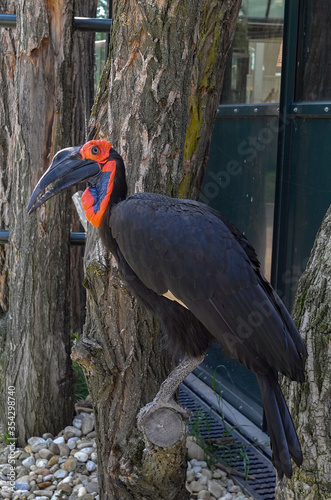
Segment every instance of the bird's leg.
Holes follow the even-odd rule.
[[[175,392],[183,381],[204,359],[206,353],[204,353],[197,357],[185,357],[168,376],[166,380],[162,383],[160,389],[152,402],[141,408],[137,416],[138,427],[140,430],[142,426],[147,418],[159,408],[169,408],[181,414],[186,418],[188,417],[187,412],[179,405],[174,401],[173,396]]]

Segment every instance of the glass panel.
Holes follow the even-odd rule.
[[[221,99],[221,104],[257,103],[277,103],[280,99],[280,88],[282,53],[283,19],[284,15],[284,0],[244,0],[228,62]]]
[[[221,212],[245,234],[256,250],[263,270],[267,278],[270,280],[273,221],[276,164],[278,129],[278,116],[268,116],[232,117],[219,115],[215,123],[208,164],[200,196],[200,200]]]
[[[331,200],[331,181],[330,162],[331,148],[327,138],[331,136],[331,118],[321,118],[315,119],[295,117],[292,127],[292,142],[290,162],[293,166],[289,183],[289,212],[286,239],[287,243],[286,253],[283,257],[286,263],[284,271],[277,284],[281,297],[290,310],[292,306],[299,278],[304,270],[317,233]]]
[[[275,107],[270,106],[269,111],[273,109],[274,115],[255,115],[247,116],[231,115],[221,115],[222,107],[217,117],[213,134],[208,165],[199,199],[221,212],[243,232],[256,249],[259,259],[267,277],[270,279],[275,179],[278,132],[278,118]],[[263,415],[261,398],[255,374],[224,354],[219,344],[209,350],[204,362],[194,373],[199,376],[217,392],[256,424],[262,426]],[[263,112],[260,105],[259,113]]]
[[[278,121],[277,106],[269,104],[280,102],[280,81],[281,77],[284,0],[244,0],[225,74],[220,110],[215,125],[207,168],[201,192],[200,200],[220,211],[244,233],[256,249],[264,273],[270,280],[276,162],[278,135]],[[255,374],[224,354],[221,345],[215,345],[208,352],[205,360],[195,372],[199,376],[235,407],[259,426],[263,427],[263,411],[260,393]],[[254,104],[254,106],[240,106],[235,110],[238,104]]]
[[[263,428],[263,409],[261,396],[255,374],[233,359],[224,354],[222,346],[218,344],[209,349],[204,361],[195,371],[196,376],[200,378],[208,385],[223,399],[227,401],[258,426]]]
[[[331,32],[330,28],[331,10],[331,1],[319,0],[301,2],[303,5],[299,32],[300,48],[297,67],[298,69],[296,91],[296,101],[327,101],[331,100],[331,61],[330,57],[331,45]]]

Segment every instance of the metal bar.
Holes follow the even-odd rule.
[[[80,245],[85,245],[86,239],[86,233],[84,232],[71,232],[70,235],[70,244],[75,246]]]
[[[293,102],[289,108],[288,113],[292,116],[310,116],[326,118],[331,118],[331,102],[324,102]]]
[[[105,33],[109,33],[112,21],[113,20],[109,19],[93,18],[75,17],[74,20],[74,25],[75,29],[82,31],[107,32]],[[0,27],[11,28],[16,28],[16,15],[8,14],[0,14]]]
[[[0,233],[0,244],[4,243],[8,243],[9,231],[1,230]]]
[[[275,24],[283,27],[284,21],[282,18],[277,18],[257,17],[251,17],[239,16],[239,19],[243,18],[247,19],[248,24],[254,24],[273,25]]]
[[[223,116],[241,117],[254,116],[278,116],[279,110],[279,104],[277,103],[272,104],[268,103],[262,103],[258,104],[236,104],[226,105],[222,104],[218,106],[217,117],[219,118]]]
[[[85,245],[86,239],[86,233],[84,232],[71,232],[70,235],[70,244],[75,246],[80,245]],[[7,230],[0,230],[0,244],[6,244],[8,243],[9,235],[9,231]]]
[[[276,103],[275,104],[265,103],[260,103],[258,104],[235,104],[227,105],[221,104],[218,108],[217,117],[220,118],[224,116],[230,116],[240,118],[240,117],[261,116],[278,116],[280,105]],[[326,101],[324,102],[291,102],[287,108],[287,117],[311,116],[325,118],[331,118],[331,101]]]
[[[112,20],[110,19],[93,18],[75,17],[74,20],[74,25],[76,30],[85,31],[104,32],[109,33],[112,22]]]
[[[289,158],[291,131],[291,108],[294,102],[296,69],[296,60],[298,37],[299,9],[300,0],[285,0],[284,28],[283,53],[280,106],[278,146],[275,202],[271,279],[271,283],[281,293],[284,287],[283,276],[286,269],[286,261],[287,257],[291,252],[290,245],[286,237],[286,233],[291,223],[289,209],[289,189],[290,167],[289,162],[285,159]]]
[[[16,26],[16,15],[6,14],[0,14],[0,27],[13,28],[17,27]]]

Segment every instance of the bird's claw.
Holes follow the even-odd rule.
[[[159,400],[155,399],[146,405],[142,408],[140,410],[137,416],[137,422],[138,428],[140,431],[149,417],[156,411],[162,408],[167,408],[172,410],[181,415],[185,420],[189,418],[190,415],[188,410],[185,409],[178,404],[174,400],[170,400],[166,402]]]

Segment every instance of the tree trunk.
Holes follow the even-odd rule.
[[[8,104],[14,101],[15,90],[14,77],[14,68],[16,52],[15,47],[16,44],[13,30],[5,29],[0,29],[0,58],[1,62],[0,71],[0,85],[2,96],[0,100],[0,228],[3,230],[9,230],[9,197],[11,180],[9,175],[7,166],[11,165],[12,155],[11,142],[13,134],[14,121],[14,117],[9,108]],[[3,379],[1,368],[1,355],[3,352],[6,338],[7,324],[8,300],[9,291],[8,288],[8,253],[4,244],[0,244],[0,380]],[[9,2],[0,0],[0,12],[13,13],[13,2]]]
[[[73,96],[72,115],[72,122],[71,129],[72,133],[71,144],[74,145],[82,144],[87,139],[91,108],[93,103],[94,95],[94,66],[95,62],[94,49],[95,33],[75,31],[73,39],[73,50],[71,56],[73,67],[72,96]],[[70,331],[81,334],[82,333],[85,320],[86,304],[86,292],[83,286],[84,272],[83,267],[84,247],[80,246],[71,246],[70,253],[70,269],[71,273],[70,282],[71,286],[70,297]],[[87,2],[84,0],[75,0],[75,16],[80,17],[96,17],[98,0],[91,0]],[[72,231],[84,231],[75,210],[73,210],[73,215],[71,225]]]
[[[94,110],[92,125],[97,137],[108,138],[123,157],[127,168],[129,191],[153,191],[175,196],[188,196],[197,197],[205,165],[222,82],[227,52],[241,2],[237,0],[220,2],[211,0],[144,2],[129,1],[125,2],[115,1],[111,38],[110,59],[102,78]],[[131,297],[119,279],[116,262],[101,247],[96,229],[88,232],[88,243],[85,255],[86,284],[88,292],[87,309],[87,320],[82,341],[74,349],[73,357],[84,367],[93,401],[96,417],[101,495],[103,499],[187,499],[185,488],[185,438],[166,451],[144,443],[136,427],[136,415],[141,407],[152,400],[169,370],[169,362],[160,346],[160,333],[157,321]]]
[[[331,333],[330,329],[331,319],[331,206],[325,217],[316,239],[312,252],[305,271],[300,279],[296,296],[293,316],[297,323],[308,350],[308,357],[306,367],[306,381],[303,385],[287,382],[283,382],[283,391],[289,405],[290,412],[294,420],[301,443],[304,460],[302,467],[294,469],[294,473],[291,479],[278,484],[276,496],[278,500],[318,500],[331,498],[331,418],[330,414],[331,400]]]
[[[7,181],[6,202],[10,204],[7,220],[10,231],[10,241],[6,252],[10,270],[7,326],[3,338],[0,367],[1,419],[5,431],[7,427],[7,406],[8,387],[12,388],[10,396],[15,398],[16,420],[9,433],[21,445],[31,436],[49,432],[56,433],[70,422],[73,411],[73,381],[70,354],[70,327],[69,323],[70,281],[69,267],[70,245],[69,241],[71,200],[69,194],[59,197],[32,216],[27,216],[26,207],[34,185],[49,165],[49,159],[58,149],[71,145],[73,140],[81,142],[85,136],[74,131],[73,124],[84,132],[84,125],[73,119],[74,111],[82,105],[75,93],[75,75],[72,60],[73,46],[73,2],[28,0],[16,3],[17,24],[16,31],[5,30],[2,34],[5,46],[1,45],[6,63],[1,73],[6,127],[1,129],[2,165]],[[89,62],[79,60],[85,71]],[[80,78],[79,85],[86,85]]]

